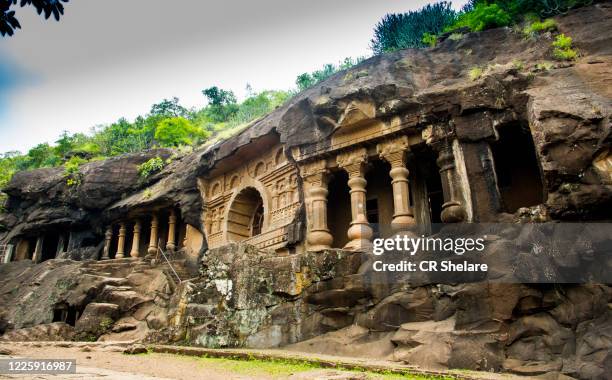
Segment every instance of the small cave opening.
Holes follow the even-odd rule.
[[[85,306],[76,306],[70,305],[66,303],[61,303],[56,305],[53,311],[53,318],[52,322],[63,322],[71,326],[75,326],[76,322],[82,314],[84,310]]]
[[[502,207],[505,212],[512,213],[516,212],[519,208],[533,206],[540,204],[544,201],[544,195],[543,184],[534,144],[529,127],[520,123],[512,123],[498,127],[499,140],[491,144],[491,149],[494,161],[497,184],[501,198]]]

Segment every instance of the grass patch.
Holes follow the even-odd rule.
[[[553,31],[557,29],[557,25],[554,19],[547,19],[543,21],[535,21],[529,24],[523,29],[523,33],[528,37],[533,36],[540,33],[549,31]]]
[[[173,356],[182,360],[195,361],[199,366],[216,370],[228,372],[228,379],[233,374],[261,376],[284,377],[297,373],[326,369],[318,364],[306,362],[298,360],[285,359],[264,360],[252,358],[248,360],[233,359],[225,358],[218,358],[206,356],[197,357],[174,354],[162,354]],[[379,380],[452,380],[453,376],[440,376],[406,375],[392,373],[390,372],[377,373],[365,371],[351,370],[339,367],[334,370],[365,373],[368,379]],[[150,354],[156,356],[161,354]]]
[[[458,41],[462,39],[463,39],[464,35],[462,33],[454,32],[449,35],[448,39],[454,41]]]
[[[468,73],[470,80],[475,81],[481,77],[483,73],[483,69],[480,67],[473,67]]]
[[[535,65],[535,69],[539,71],[550,71],[555,66],[550,62],[545,61],[543,62],[538,63]]]

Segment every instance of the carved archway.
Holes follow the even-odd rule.
[[[264,223],[264,201],[262,196],[258,190],[254,187],[246,187],[239,192],[234,198],[228,211],[227,224],[227,235],[228,241],[242,241],[257,235],[261,233]]]

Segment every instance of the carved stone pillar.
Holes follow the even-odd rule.
[[[38,263],[41,261],[42,257],[42,253],[44,238],[44,236],[39,236],[37,239],[35,249],[33,255],[32,260],[34,263]]]
[[[349,174],[348,186],[350,187],[351,207],[352,220],[349,229],[347,233],[349,240],[344,249],[365,250],[371,245],[371,240],[373,235],[373,231],[368,222],[366,212],[366,190],[367,182],[364,177],[365,175],[365,166],[367,162],[367,152],[365,148],[360,148],[353,151],[339,154],[337,158],[337,164]]]
[[[321,160],[303,165],[300,169],[304,183],[306,198],[305,200],[307,213],[307,249],[311,251],[319,251],[331,248],[333,242],[333,238],[328,228],[327,221],[327,198],[328,194],[327,183],[327,179],[328,172],[325,161]]]
[[[123,222],[121,222],[120,225],[118,237],[117,251],[115,257],[116,258],[121,259],[119,258],[124,258],[125,254],[125,246],[126,228],[126,224]]]
[[[105,234],[105,241],[102,255],[101,260],[106,260],[110,259],[110,253],[113,230],[112,232],[112,226],[109,226],[106,231]]]
[[[58,241],[56,252],[56,258],[60,256],[64,251],[65,253],[66,243],[66,242],[63,234],[60,234]]]
[[[141,227],[141,223],[138,219],[134,225],[133,234],[132,245],[130,253],[131,258],[138,258],[140,253],[139,251],[140,241]]]
[[[176,242],[175,238],[176,232],[176,225],[177,219],[176,214],[174,210],[171,210],[168,222],[168,237],[166,245],[166,250],[170,251],[174,251],[176,248]]]
[[[158,244],[158,233],[159,223],[157,215],[152,215],[150,230],[150,238],[148,247],[147,251],[148,255],[149,255],[153,256],[157,254]]]
[[[383,142],[377,145],[377,150],[380,157],[391,165],[390,176],[392,179],[392,184],[394,205],[394,211],[392,223],[392,227],[395,232],[400,231],[415,224],[415,220],[413,212],[410,206],[409,181],[409,171],[406,167],[406,153],[409,148],[408,139],[405,135],[395,139]]]
[[[455,223],[465,221],[467,217],[466,211],[461,202],[461,192],[458,181],[458,176],[456,172],[456,166],[452,148],[449,142],[443,141],[437,146],[438,154],[437,165],[439,165],[443,192],[444,202],[442,206],[441,219],[443,223]]]

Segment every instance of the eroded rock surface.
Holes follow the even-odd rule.
[[[291,251],[302,239],[305,228],[304,193],[299,193],[300,213],[290,225],[292,240],[283,255],[244,244],[231,244],[208,251],[204,241],[199,276],[193,281],[177,284],[167,269],[138,260],[76,261],[99,257],[104,224],[132,212],[168,206],[177,207],[187,223],[203,232],[198,177],[218,169],[223,159],[237,156],[253,142],[274,135],[289,153],[295,148],[327,152],[338,129],[370,119],[382,120],[422,138],[422,145],[452,136],[463,146],[463,162],[473,175],[467,178],[472,221],[509,222],[610,221],[612,205],[611,136],[612,92],[612,8],[607,1],[557,17],[559,31],[571,36],[581,56],[576,62],[550,62],[552,37],[546,33],[530,39],[508,28],[465,34],[461,39],[446,39],[433,49],[405,50],[374,57],[307,90],[230,139],[198,150],[175,161],[145,181],[138,177],[137,166],[153,156],[169,157],[170,151],[152,151],[84,165],[82,185],[69,189],[61,169],[45,169],[16,175],[8,188],[8,213],[2,216],[0,242],[48,227],[78,226],[74,241],[88,243],[58,259],[35,265],[26,260],[0,266],[0,305],[0,330],[7,340],[87,339],[185,343],[214,347],[282,347],[304,351],[397,360],[432,368],[462,368],[561,378],[605,379],[612,371],[612,287],[601,284],[566,285],[564,273],[551,273],[557,284],[520,284],[530,278],[513,278],[511,268],[522,268],[524,273],[538,273],[543,268],[574,268],[591,258],[576,239],[554,235],[568,254],[553,258],[554,263],[522,255],[506,256],[510,241],[527,244],[537,233],[526,227],[518,236],[492,235],[482,260],[497,260],[508,265],[492,275],[496,281],[447,282],[429,275],[399,277],[394,281],[368,271],[369,258],[357,253],[331,249],[319,252]],[[498,126],[514,123],[530,130],[543,183],[539,205],[519,208],[514,214],[503,213],[483,164],[488,143],[497,140]],[[483,75],[470,79],[469,71],[481,67]],[[297,158],[287,154],[292,166]],[[515,149],[517,159],[525,152]]]

